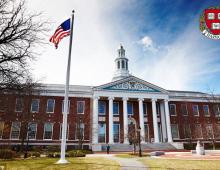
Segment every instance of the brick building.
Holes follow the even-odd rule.
[[[128,145],[129,141],[128,136],[130,123],[135,125],[136,130],[139,126],[143,145],[158,143],[169,143],[175,146],[181,146],[183,142],[202,140],[208,142],[209,139],[214,139],[216,143],[220,142],[220,96],[198,92],[186,91],[173,91],[164,89],[129,74],[128,64],[128,60],[125,55],[125,51],[121,45],[118,51],[118,56],[115,60],[115,71],[112,82],[99,86],[78,86],[74,85],[70,86],[67,141],[67,146],[76,146],[79,140],[78,131],[83,137],[83,145],[92,146],[96,149],[103,144],[109,143],[113,145],[120,144]],[[22,140],[27,141],[27,135],[29,140],[29,145],[60,145],[60,141],[62,129],[62,117],[64,94],[64,85],[47,84],[49,85],[43,85],[43,89],[40,94],[29,96],[22,96],[11,94],[0,95],[0,145],[16,145],[21,144]],[[28,129],[25,127],[28,123]]]

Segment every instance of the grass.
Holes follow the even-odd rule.
[[[173,170],[220,170],[220,161],[218,160],[187,160],[169,159],[151,158],[140,158],[142,159],[138,159],[143,163],[151,170],[168,170],[166,169]]]
[[[71,163],[63,165],[60,165],[54,164],[59,160],[55,158],[39,158],[23,160],[14,160],[8,161],[0,160],[0,167],[5,166],[7,170],[60,170],[58,169],[67,170],[85,170],[89,169],[104,170],[119,170],[120,168],[119,164],[117,162],[100,157],[88,158],[89,157],[85,157],[81,158],[70,158],[66,159]]]
[[[137,154],[130,153],[126,153],[124,154],[119,154],[115,155],[116,157],[125,158],[137,158],[140,156]],[[142,157],[147,157],[150,155],[147,153],[142,153]]]

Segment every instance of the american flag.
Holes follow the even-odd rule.
[[[55,47],[57,50],[59,42],[65,37],[69,35],[70,35],[70,19],[68,19],[62,23],[56,30],[55,32],[50,39],[50,43],[51,42],[55,44]]]

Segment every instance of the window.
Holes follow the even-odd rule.
[[[209,20],[213,20],[215,18],[215,14],[213,13],[208,13],[208,18]]]
[[[106,103],[103,101],[99,101],[98,103],[99,111],[99,115],[105,115],[106,113]]]
[[[144,115],[147,115],[147,103],[143,103],[143,111]]]
[[[203,105],[203,108],[204,116],[210,116],[209,110],[209,106],[207,105]]]
[[[117,62],[118,66],[118,69],[120,69],[120,61]]]
[[[128,70],[128,64],[126,60],[126,70]]]
[[[48,99],[47,102],[47,107],[46,112],[49,113],[54,113],[55,100],[53,99]]]
[[[198,105],[194,105],[192,106],[193,112],[194,117],[195,116],[199,116],[199,112]]]
[[[215,130],[214,128],[214,132],[215,138],[220,139],[220,124],[217,124]]]
[[[192,134],[194,139],[198,139],[203,137],[202,133],[202,129],[201,124],[195,124],[193,129],[193,133]]]
[[[29,139],[36,139],[37,125],[36,123],[30,122],[28,124],[28,130],[27,135]]]
[[[15,111],[18,112],[22,112],[23,108],[23,99],[21,98],[16,98],[16,102]]]
[[[51,123],[45,123],[44,126],[44,139],[52,139],[53,129],[53,124]]]
[[[187,105],[185,104],[181,104],[181,111],[182,115],[187,116],[188,114]]]
[[[10,138],[13,139],[19,139],[20,131],[21,123],[19,122],[12,122],[11,129],[11,133]]]
[[[69,114],[70,106],[70,100],[68,100],[68,107],[67,114]],[[64,100],[62,100],[62,113],[64,113]]]
[[[183,127],[184,134],[184,138],[191,138],[191,134],[190,125],[188,124],[184,124]]]
[[[75,139],[78,140],[83,140],[84,139],[84,135],[85,127],[84,123],[78,123],[76,126]]]
[[[31,111],[32,113],[37,112],[39,112],[39,99],[32,99],[31,107]]]
[[[122,66],[123,70],[125,68],[125,64],[123,59],[122,61]]]
[[[77,113],[80,114],[84,114],[85,106],[85,101],[77,101]]]
[[[106,124],[104,123],[99,123],[98,132],[98,142],[101,143],[105,143],[106,141]]]
[[[212,124],[208,124],[207,126],[206,124],[206,133],[207,139],[213,139],[214,137]]]
[[[60,123],[60,133],[59,138],[62,139],[62,131],[63,125],[64,124]],[[69,123],[67,126],[66,137],[67,140],[69,136]]]
[[[145,129],[144,133],[145,131],[145,137],[144,138],[145,142],[150,142],[149,133],[149,128],[148,124],[144,124],[144,131]]]
[[[178,126],[177,124],[171,124],[171,128],[172,138],[175,139],[179,139],[179,135]]]
[[[127,102],[127,109],[128,115],[133,115],[133,103],[129,102]]]
[[[0,139],[2,139],[4,127],[4,122],[2,121],[0,121]]]
[[[0,112],[4,112],[5,108],[5,102],[3,98],[0,98]]]
[[[119,115],[119,103],[117,102],[113,102],[113,115]]]
[[[158,103],[156,103],[156,108],[157,116],[161,115],[160,114],[160,104]]]
[[[219,117],[220,115],[220,108],[218,104],[217,104],[213,106],[213,110],[216,117]]]
[[[169,106],[170,112],[171,117],[172,116],[176,116],[176,105],[174,104],[170,104]]]
[[[120,127],[119,123],[114,123],[113,126],[113,135],[114,143],[119,143],[120,141]]]

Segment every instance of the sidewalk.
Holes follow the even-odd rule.
[[[121,170],[145,170],[148,168],[140,162],[135,158],[123,158],[115,157],[115,155],[113,154],[90,154],[92,155],[87,155],[87,157],[103,157],[116,161],[120,164],[121,168]]]

